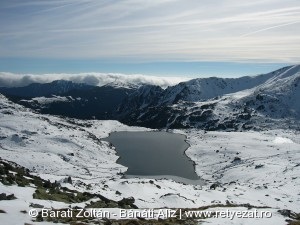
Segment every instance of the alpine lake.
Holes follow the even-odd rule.
[[[162,131],[152,131],[154,132],[141,131],[135,132],[121,131],[119,132],[112,132],[107,138],[101,139],[110,143],[114,146],[119,158],[116,162],[128,168],[125,174],[125,178],[136,178],[134,177],[142,178],[165,179],[171,179],[175,181],[187,184],[200,185],[205,182],[196,174],[194,162],[184,153],[188,149],[189,145],[186,141],[186,135],[178,134]]]

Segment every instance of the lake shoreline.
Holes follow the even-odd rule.
[[[122,178],[129,179],[133,178],[137,178],[144,179],[142,178],[151,179],[170,179],[176,182],[187,184],[198,185],[204,185],[205,183],[203,179],[196,173],[196,164],[185,152],[192,146],[187,142],[188,138],[185,134],[176,133],[168,131],[115,131],[110,133],[106,138],[100,139],[107,142],[114,147],[114,151],[115,151],[118,158],[115,162],[128,168],[124,173]],[[172,155],[178,153],[182,152],[184,158],[179,158],[181,159],[177,161],[183,160],[189,162],[193,168],[193,175],[189,175],[186,177],[180,175],[170,174],[156,174],[157,172],[153,174],[140,174],[141,172],[139,170],[137,174],[133,173],[128,174],[128,170],[133,168],[125,164],[122,155],[119,149],[124,147],[115,146],[119,144],[112,143],[115,142],[109,139],[113,138],[113,135],[120,135],[122,136],[130,134],[143,135],[142,137],[145,138],[145,136],[148,138],[148,133],[157,135],[157,133],[162,133],[159,138],[163,138],[161,137],[165,134],[170,135],[177,135],[170,138],[175,139],[180,138],[180,141],[184,141],[185,147],[181,146],[178,148],[182,150],[174,151],[172,148]],[[128,140],[126,140],[126,145],[128,144]],[[159,143],[159,139],[155,144]],[[175,168],[178,170],[180,167]],[[159,152],[161,154],[163,153]],[[136,155],[133,156],[136,157]],[[185,168],[187,170],[189,169]],[[172,144],[174,143],[169,143]],[[178,162],[173,162],[176,163]]]

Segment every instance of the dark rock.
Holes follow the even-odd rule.
[[[265,106],[263,105],[259,105],[261,106],[258,106],[256,110],[260,111],[258,110],[264,110],[265,108]]]
[[[263,96],[259,94],[256,96],[256,100],[262,101],[263,100]]]
[[[264,167],[264,165],[260,164],[258,165],[257,166],[256,164],[255,169],[258,169]]]
[[[221,186],[219,182],[215,182],[217,183],[213,183],[210,187],[210,190],[214,190],[218,187],[222,187]]]
[[[44,208],[44,206],[39,204],[32,203],[31,202],[29,206],[33,208]]]
[[[248,120],[252,117],[251,116],[249,113],[242,113],[244,114],[240,114],[238,117],[239,119]]]
[[[285,209],[281,210],[278,210],[278,214],[279,213],[282,215],[286,217],[291,217],[291,210]]]
[[[69,176],[67,179],[67,183],[72,184],[72,178]]]
[[[13,195],[15,194],[6,195],[6,193],[1,193],[0,196],[0,201],[3,200],[13,200],[17,198]]]
[[[235,157],[233,161],[231,162],[233,163],[237,163],[241,162],[241,158],[239,157]]]
[[[6,194],[5,193],[1,193],[0,196],[0,200],[6,200]]]
[[[6,199],[9,200],[13,200],[17,198],[13,195],[15,194],[9,194],[11,195],[7,195]]]
[[[127,207],[138,208],[134,205],[135,199],[132,197],[128,197],[130,198],[124,198],[118,202],[118,205],[123,208],[129,208]]]

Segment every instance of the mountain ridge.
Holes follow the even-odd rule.
[[[75,83],[71,81],[61,80],[56,80],[49,83],[33,83],[23,87],[10,87],[12,88],[4,87],[0,87],[0,92],[3,94],[16,96],[29,97],[40,97],[44,96],[45,97],[53,95],[57,95],[62,94],[74,89],[78,89],[87,90],[93,88],[93,86],[82,83]]]
[[[289,124],[297,124],[300,117],[300,105],[297,100],[300,96],[299,86],[300,76],[300,65],[295,65],[282,68],[272,72],[255,76],[247,76],[236,78],[220,78],[214,77],[193,79],[164,89],[158,86],[145,84],[140,86],[123,87],[118,81],[99,87],[77,84],[67,83],[69,81],[58,81],[43,85],[45,86],[62,84],[68,87],[64,93],[59,92],[64,88],[58,89],[54,96],[48,96],[41,98],[31,98],[27,96],[19,96],[11,100],[40,112],[82,119],[114,119],[129,125],[135,125],[153,128],[199,128],[207,130],[223,130],[234,131],[244,129],[265,129],[273,124],[279,127]]]
[[[285,67],[267,74],[260,75],[252,77],[244,77],[233,79],[209,78],[200,78],[185,82],[179,84],[168,88],[161,93],[158,101],[150,104],[137,112],[133,110],[136,116],[129,119],[125,116],[122,121],[129,124],[138,125],[155,128],[162,128],[166,127],[175,128],[194,127],[211,130],[225,129],[228,130],[236,130],[248,128],[261,127],[258,123],[268,121],[266,126],[270,126],[274,123],[280,126],[280,122],[275,120],[279,118],[293,120],[297,122],[300,110],[297,100],[300,96],[298,85],[300,77],[300,65]],[[214,90],[217,85],[220,88],[216,91],[205,93],[207,97],[200,97],[203,92],[202,84],[205,83],[204,89],[209,91]],[[234,87],[233,83],[238,86],[241,82],[243,87]],[[262,95],[265,95],[265,101],[261,102]],[[290,108],[295,113],[288,113]],[[276,107],[280,109],[276,115]],[[290,99],[289,104],[284,103]],[[133,113],[129,111],[127,115]]]

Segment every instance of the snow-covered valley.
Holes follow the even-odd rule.
[[[299,86],[300,66],[296,65],[283,68],[273,72],[251,77],[229,78],[200,78],[187,81],[165,88],[148,83],[124,84],[117,81],[100,87],[60,80],[45,84],[35,83],[22,87],[3,87],[0,91],[6,95],[0,95],[0,213],[0,220],[4,224],[48,224],[57,223],[78,224],[73,220],[31,218],[28,214],[36,207],[41,214],[41,208],[60,210],[68,208],[104,208],[114,212],[120,208],[195,210],[213,211],[214,216],[218,210],[235,212],[256,210],[261,212],[265,210],[272,214],[271,218],[219,218],[215,216],[193,217],[189,220],[174,220],[167,218],[152,221],[138,219],[133,221],[116,216],[110,220],[79,220],[84,224],[166,224],[254,224],[298,224],[300,219],[300,171]],[[126,167],[117,163],[118,155],[114,146],[104,140],[111,132],[120,131],[159,131],[157,130],[183,134],[189,146],[185,153],[192,162],[191,169],[194,174],[193,165],[197,174],[205,182],[178,182],[178,178],[136,177],[125,178]]]
[[[0,159],[11,161],[29,169],[31,173],[51,182],[56,181],[69,189],[99,194],[118,202],[123,198],[134,197],[134,204],[140,208],[197,208],[206,206],[211,207],[220,205],[221,209],[226,209],[226,205],[233,204],[230,208],[234,210],[245,209],[245,203],[257,207],[268,207],[273,214],[272,218],[256,220],[255,224],[286,224],[285,220],[290,218],[281,215],[278,210],[286,209],[300,213],[300,163],[300,138],[299,131],[291,130],[246,131],[242,132],[203,131],[198,129],[168,130],[172,132],[185,134],[190,145],[186,153],[195,163],[196,173],[206,181],[205,185],[188,185],[168,180],[142,179],[142,178],[123,179],[122,174],[127,168],[116,163],[118,157],[113,147],[106,142],[100,140],[114,131],[146,131],[151,129],[136,127],[130,127],[116,121],[80,120],[38,114],[12,102],[1,96],[0,138]],[[9,186],[0,183],[0,193],[14,194],[17,199],[0,201],[0,209],[6,212],[0,214],[1,224],[50,224],[46,222],[32,222],[30,216],[19,211],[25,210],[29,211],[31,203],[56,208],[62,208],[70,205],[63,202],[36,199],[32,197],[36,187],[19,187],[15,185]],[[253,224],[254,219],[224,219],[208,218],[198,223],[203,224],[240,224]],[[85,206],[85,203],[73,203],[72,206],[77,205]],[[70,176],[73,182],[65,182]]]

